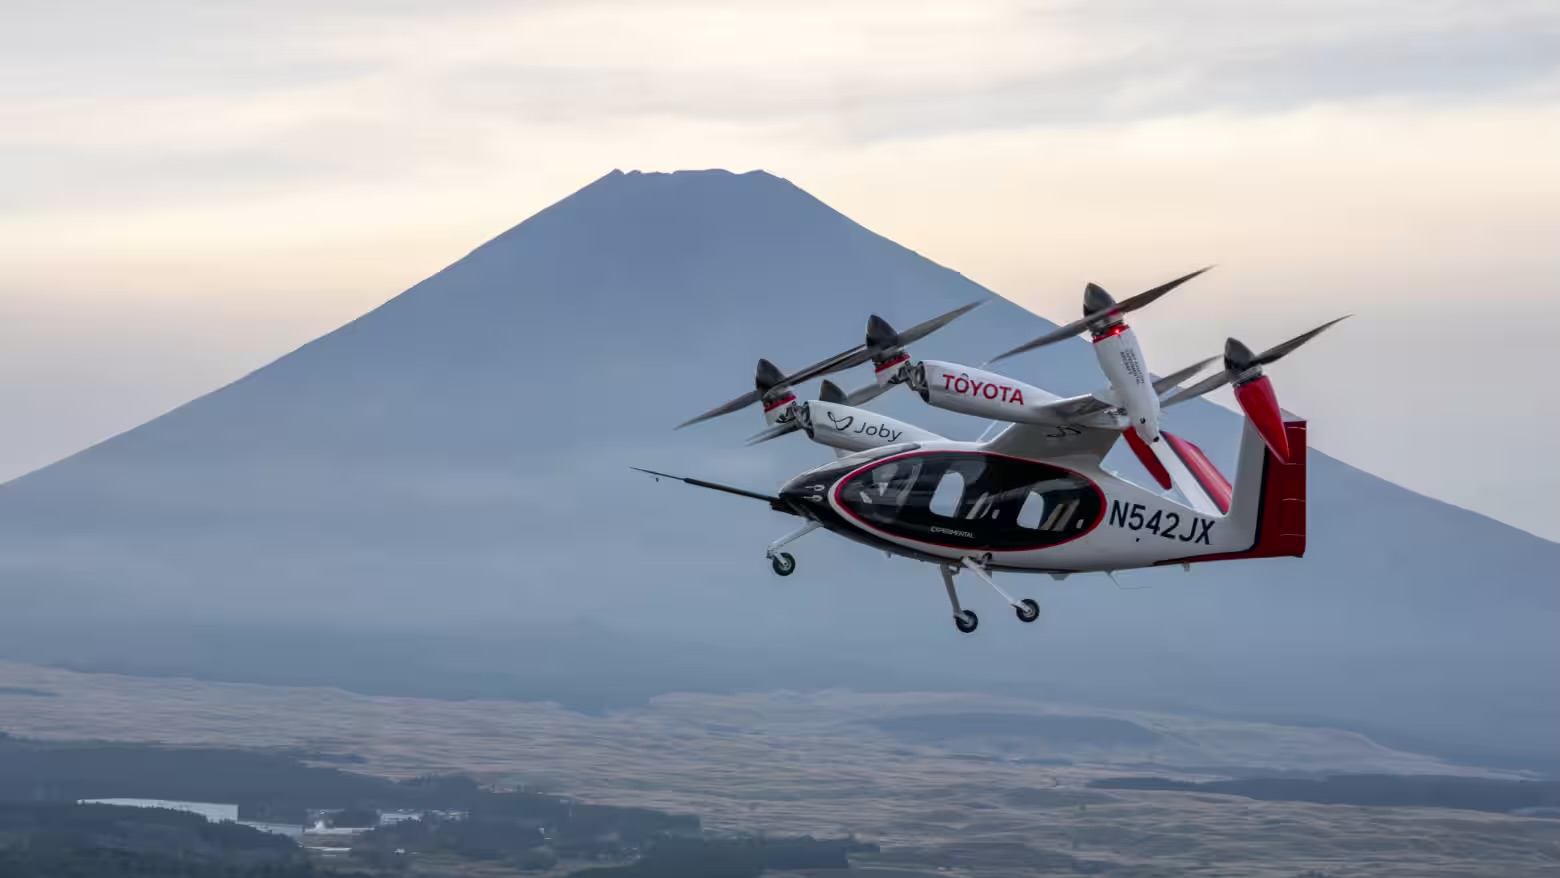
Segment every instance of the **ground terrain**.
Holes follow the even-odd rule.
[[[1330,876],[1553,876],[1560,867],[1560,822],[1453,810],[1312,805],[1180,792],[1089,790],[1097,778],[1134,774],[1200,778],[1241,771],[1483,773],[1379,746],[1355,733],[1060,706],[960,694],[864,695],[844,692],[662,697],[643,708],[590,717],[546,704],[369,697],[326,688],[290,688],[87,674],[0,662],[0,730],[22,736],[300,749],[361,757],[351,769],[398,777],[457,770],[491,782],[556,789],[583,799],[701,814],[710,829],[834,835],[852,832],[885,848],[873,865],[914,871],[929,866],[972,875],[1064,874],[1110,867],[1109,874],[1291,876],[1316,869]]]

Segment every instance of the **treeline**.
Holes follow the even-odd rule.
[[[698,836],[702,830],[697,817],[667,814],[648,809],[569,803],[553,797],[524,793],[491,793],[475,804],[463,819],[443,820],[431,817],[381,826],[359,836],[353,845],[353,855],[366,862],[381,865],[395,864],[403,854],[445,853],[467,859],[502,862],[523,869],[549,868],[561,859],[627,859],[669,836]]]
[[[220,748],[177,748],[121,743],[33,741],[0,734],[0,802],[71,802],[92,798],[145,798],[238,804],[240,819],[302,824],[309,809],[343,809],[363,816],[376,811],[437,809],[467,811],[473,818],[528,819],[549,827],[561,827],[571,836],[645,839],[661,832],[699,833],[701,825],[697,816],[668,814],[648,809],[579,803],[558,796],[527,792],[495,792],[461,776],[430,776],[400,782],[334,768],[308,766],[288,755]]]
[[[215,878],[328,878],[335,874],[315,869],[291,840],[237,824],[209,822],[199,815],[165,810],[93,805],[0,803],[0,876],[7,878]]]
[[[817,839],[808,836],[796,838],[689,839],[673,838],[659,840],[635,863],[623,866],[591,868],[571,873],[570,878],[756,878],[769,869],[849,869],[849,853],[879,851],[876,845],[857,842],[853,839]]]
[[[849,853],[878,850],[853,839],[774,838],[705,839],[698,816],[582,802],[551,794],[492,790],[462,776],[428,776],[399,782],[337,769],[308,766],[287,755],[227,749],[181,748],[98,742],[41,742],[0,735],[0,877],[116,878],[122,875],[165,875],[183,878],[311,878],[317,876],[292,840],[235,824],[209,823],[201,815],[150,809],[74,805],[79,799],[134,798],[237,803],[241,819],[300,824],[310,809],[337,810],[336,823],[369,826],[386,810],[463,812],[460,819],[439,819],[435,814],[370,829],[354,839],[353,856],[360,866],[388,873],[403,871],[417,855],[440,854],[524,870],[548,870],[562,861],[593,860],[633,861],[632,865],[589,870],[583,874],[624,878],[663,876],[743,878],[771,869],[847,869]]]
[[[1285,778],[1254,778],[1198,782],[1178,781],[1161,777],[1129,777],[1095,780],[1089,786],[1105,789],[1160,790],[1226,794],[1261,800],[1385,807],[1431,807],[1508,813],[1530,809],[1554,809],[1560,806],[1560,781],[1524,781],[1454,776],[1358,774],[1333,776],[1319,779]]]
[[[286,756],[249,751],[199,748],[169,748],[136,744],[36,741],[0,735],[0,801],[74,801],[90,798],[142,798],[237,803],[242,819],[302,824],[306,809],[369,806],[376,802],[401,803],[418,799],[416,792],[384,779],[327,768],[313,768]]]

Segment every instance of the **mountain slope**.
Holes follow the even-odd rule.
[[[744,449],[761,422],[755,409],[673,433],[672,425],[749,387],[756,356],[793,368],[857,343],[871,311],[902,327],[977,297],[990,301],[912,352],[976,363],[1051,326],[966,279],[862,228],[787,182],[763,173],[610,174],[501,235],[377,309],[233,384],[129,432],[0,488],[0,566],[11,602],[2,649],[69,660],[82,654],[63,632],[102,619],[192,631],[220,624],[471,633],[474,642],[593,618],[591,650],[603,667],[644,672],[645,649],[616,645],[614,631],[709,656],[782,654],[881,668],[881,677],[1257,715],[1343,720],[1472,752],[1551,761],[1559,735],[1560,546],[1405,490],[1313,452],[1309,557],[1123,575],[1124,583],[1156,588],[1120,592],[1102,577],[1012,582],[1048,610],[1040,625],[1020,626],[998,611],[974,638],[955,633],[933,570],[871,554],[824,533],[795,544],[799,575],[778,581],[762,558],[763,546],[793,523],[749,501],[644,479],[631,464],[768,488],[828,453],[798,437]],[[1083,341],[1037,352],[1014,364],[1014,375],[1065,393],[1101,383]],[[1239,422],[1225,409],[1200,401],[1173,409],[1172,424],[1229,464]],[[875,407],[954,436],[974,437],[985,424],[929,409],[899,390]],[[661,675],[666,690],[699,683],[685,662]],[[964,586],[972,607],[996,609],[978,583]],[[836,679],[864,686],[873,673],[862,669]],[[870,381],[864,368],[841,384]]]

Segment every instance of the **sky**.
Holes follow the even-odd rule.
[[[1522,0],[1234,0],[1033,2],[519,0],[64,1],[8,8],[0,68],[0,480],[40,467],[220,386],[389,299],[497,234],[612,169],[760,168],[785,177],[866,226],[1057,322],[1074,318],[1089,280],[1125,296],[1208,263],[1218,267],[1133,319],[1151,363],[1162,373],[1219,351],[1232,333],[1258,350],[1345,312],[1355,316],[1270,371],[1286,406],[1309,417],[1314,446],[1383,477],[1553,539],[1560,539],[1560,397],[1552,387],[1560,298],[1560,5]]]

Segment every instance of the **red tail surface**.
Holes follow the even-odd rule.
[[[1260,448],[1260,454],[1247,452],[1248,444],[1243,441],[1229,521],[1251,522],[1252,541],[1248,548],[1237,551],[1170,560],[1164,564],[1274,557],[1303,557],[1306,548],[1307,444],[1305,420],[1289,416],[1281,422],[1282,432],[1289,455],[1287,461],[1277,456],[1264,438],[1251,444],[1253,451]],[[1250,427],[1260,435],[1253,421]]]

